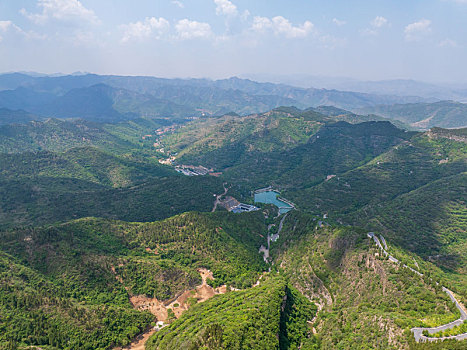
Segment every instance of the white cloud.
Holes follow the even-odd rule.
[[[366,28],[361,30],[360,31],[361,35],[366,36],[376,36],[378,35],[378,31],[375,29]]]
[[[255,16],[253,20],[252,29],[259,32],[263,32],[267,30],[268,29],[272,28],[272,23],[270,19],[265,17]]]
[[[375,28],[380,28],[388,24],[388,20],[385,18],[381,16],[377,16],[369,23]]]
[[[179,38],[182,39],[205,38],[210,38],[213,34],[210,25],[207,23],[192,21],[188,19],[184,19],[179,21],[178,21],[175,27],[177,33]]]
[[[451,39],[447,38],[439,42],[438,46],[441,47],[448,47],[455,48],[459,47],[459,44],[455,41]]]
[[[147,17],[144,21],[140,21],[120,26],[124,29],[124,33],[121,41],[125,43],[133,39],[141,40],[146,38],[153,37],[157,39],[160,39],[164,33],[168,31],[170,27],[170,23],[164,18]]]
[[[21,14],[37,24],[43,24],[52,19],[67,22],[84,22],[96,24],[100,22],[93,10],[85,8],[79,0],[38,0],[38,7],[42,9],[42,12],[38,13],[29,13],[23,7],[20,11]]]
[[[265,32],[269,30],[273,31],[275,35],[280,36],[284,36],[288,38],[298,38],[305,37],[313,31],[314,25],[310,21],[306,21],[301,25],[297,26],[293,26],[288,19],[281,16],[277,16],[270,19],[266,17],[262,17],[256,16],[253,20],[252,30],[260,32]]]
[[[14,25],[11,21],[0,21],[0,33],[4,34],[5,33],[11,29]],[[3,39],[3,38],[0,34],[0,43]]]
[[[250,14],[249,10],[245,10],[242,14],[241,16],[241,20],[244,21],[245,21],[249,18],[251,14]]]
[[[338,18],[333,18],[332,22],[338,26],[342,26],[346,24],[347,22],[342,20],[336,19]]]
[[[0,21],[0,31],[5,32],[9,30],[11,28],[19,28],[15,25],[14,25],[12,21]]]
[[[377,16],[372,20],[370,22],[370,26],[371,27],[360,30],[360,34],[363,36],[371,37],[372,36],[378,36],[379,33],[382,27],[389,26],[389,22],[388,21],[385,17],[381,16]]]
[[[405,39],[408,41],[415,41],[419,40],[425,35],[431,32],[431,21],[427,19],[422,19],[418,21],[410,24],[406,26],[404,31],[405,35]]]
[[[29,39],[45,39],[45,36],[41,35],[38,34],[32,31],[25,31],[21,28],[13,23],[12,21],[8,20],[4,21],[0,21],[0,33],[4,35],[8,33],[11,33],[18,34],[24,38]],[[2,41],[4,36],[0,36],[0,41]]]
[[[227,0],[213,0],[216,5],[216,14],[219,15],[235,16],[238,13],[236,5],[234,5],[231,1]]]
[[[183,8],[185,7],[183,3],[181,1],[177,0],[173,0],[171,1],[172,3],[173,4],[179,7],[179,8]]]

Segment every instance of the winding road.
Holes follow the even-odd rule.
[[[226,187],[226,183],[223,184],[224,190],[224,192],[223,193],[216,196],[216,199],[214,203],[213,208],[211,211],[211,212],[215,212],[220,201],[220,198],[225,195],[227,194],[229,188]]]
[[[436,327],[428,328],[423,328],[419,327],[411,329],[417,342],[424,341],[437,341],[451,339],[462,340],[467,339],[467,333],[452,336],[444,337],[431,337],[423,335],[423,332],[426,331],[430,334],[432,334],[450,329],[460,325],[467,319],[467,312],[463,307],[456,299],[452,291],[442,286],[442,290],[447,293],[450,298],[460,312],[461,315],[459,319],[456,320],[447,324]],[[389,260],[395,263],[399,263],[398,259],[397,259],[392,256],[386,251],[387,247],[386,241],[384,239],[380,234],[381,241],[373,232],[369,232],[367,236],[375,241],[376,245],[381,249],[384,255],[388,257]],[[402,263],[402,267],[409,269],[418,275],[423,277],[423,274],[416,270]],[[381,243],[382,240],[384,247],[384,249]]]

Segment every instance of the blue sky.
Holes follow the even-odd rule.
[[[35,71],[47,73],[84,71],[107,74],[150,75],[169,77],[202,77],[219,78],[253,73],[280,75],[297,74],[348,77],[371,80],[409,78],[426,81],[467,83],[467,0],[280,0],[50,0],[0,0],[0,72],[13,71]]]

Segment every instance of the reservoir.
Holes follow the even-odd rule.
[[[282,201],[277,198],[279,194],[278,192],[271,190],[270,190],[254,194],[254,201],[259,203],[272,204],[278,207],[279,209],[280,214],[286,213],[287,212],[294,208],[286,202]]]

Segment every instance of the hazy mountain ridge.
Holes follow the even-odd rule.
[[[433,100],[458,100],[463,102],[467,102],[467,84],[459,84],[434,83],[419,81],[411,79],[397,79],[373,81],[341,77],[312,76],[308,75],[292,75],[286,76],[262,74],[245,74],[241,77],[248,78],[263,82],[267,81],[279,84],[285,84],[307,88],[311,87],[351,91],[373,94],[409,96],[418,96]]]
[[[318,89],[306,89],[280,84],[260,83],[245,79],[233,78],[213,81],[206,79],[167,79],[146,77],[103,76],[92,74],[51,77],[33,77],[18,73],[0,75],[0,87],[4,89],[0,94],[0,107],[12,109],[23,109],[29,112],[47,116],[64,117],[79,117],[87,119],[106,121],[128,119],[141,116],[162,116],[166,117],[199,115],[203,113],[210,115],[220,115],[231,111],[241,114],[264,112],[281,105],[296,106],[304,109],[311,106],[328,105],[348,109],[386,104],[420,102],[423,98],[413,97],[387,96],[345,91]],[[125,103],[121,103],[117,96],[125,94]]]
[[[433,127],[450,128],[463,128],[467,126],[467,104],[453,101],[440,101],[432,103],[398,104],[392,105],[368,107],[360,109],[356,109],[355,112],[360,113],[372,113],[380,115],[387,118],[401,121],[415,127],[423,129],[428,129]]]

